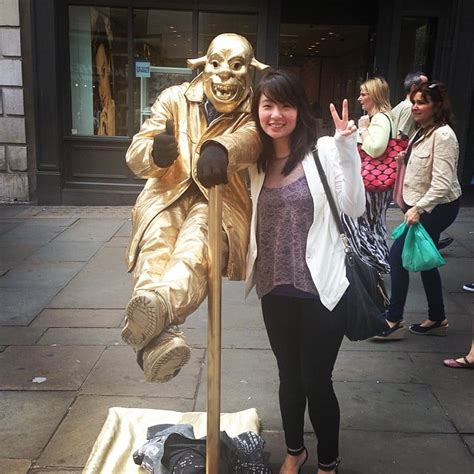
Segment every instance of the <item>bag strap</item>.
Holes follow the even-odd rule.
[[[389,142],[392,138],[392,121],[388,115],[384,112],[383,111],[383,115],[386,116],[386,117],[389,121],[390,127],[390,129]]]
[[[353,260],[353,251],[351,247],[343,226],[333,195],[329,186],[326,175],[320,161],[318,153],[316,147],[312,151],[313,155],[320,178],[325,192],[327,197],[330,208],[338,230],[339,234],[344,246],[344,250],[349,263],[352,264]]]
[[[423,129],[419,128],[416,133],[410,141],[406,150],[405,159],[404,158],[405,164],[406,165],[407,165],[411,154],[412,148],[415,142],[420,138],[423,133]]]

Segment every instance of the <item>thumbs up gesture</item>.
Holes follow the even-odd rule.
[[[167,168],[173,164],[178,155],[178,149],[174,133],[174,125],[172,119],[168,119],[166,123],[166,131],[155,136],[154,138],[152,154],[153,159],[156,165],[162,168]]]

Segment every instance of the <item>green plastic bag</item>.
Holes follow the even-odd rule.
[[[403,221],[392,231],[391,238],[394,240],[400,237],[406,229],[407,225],[405,221]]]
[[[446,264],[444,257],[442,256],[428,233],[421,223],[418,223],[408,226],[408,231],[406,236],[402,253],[402,264],[405,269],[412,272],[426,271]],[[395,228],[392,234],[392,238],[395,239],[401,236],[405,230],[407,226],[405,221]]]

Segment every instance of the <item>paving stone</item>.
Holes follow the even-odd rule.
[[[265,429],[279,429],[281,422],[278,401],[278,373],[273,353],[269,350],[223,349],[222,353],[221,388],[221,412],[234,412],[255,407],[260,417],[264,421]],[[205,411],[207,404],[207,387],[205,383],[200,383],[196,400],[196,411]],[[206,357],[202,379],[207,381],[207,359]]]
[[[3,352],[6,348],[6,346],[0,346],[0,352]]]
[[[410,288],[405,307],[405,312],[424,313],[427,318],[428,311],[428,307],[424,290],[422,284],[420,275],[415,275],[410,277]],[[445,309],[447,314],[452,313],[459,313],[463,311],[463,307],[450,295],[446,289],[443,289],[443,293]],[[440,271],[442,282],[448,281],[448,277],[444,276],[447,270],[442,267],[443,271]]]
[[[449,356],[441,355],[437,353],[409,353],[409,356],[412,361],[413,365],[412,371],[421,382],[434,387],[451,388],[459,386],[464,386],[467,392],[472,391],[474,398],[474,383],[472,379],[472,371],[468,370],[460,370],[448,368],[443,365],[443,359],[461,356],[465,354],[458,351],[453,353]],[[474,420],[474,410],[472,414]]]
[[[0,234],[2,234],[11,230],[23,223],[21,220],[7,219],[9,220],[5,219],[4,220],[0,220]]]
[[[24,289],[51,287],[63,287],[79,272],[84,265],[84,262],[54,262],[34,263],[26,261],[17,266],[2,277],[0,279],[0,287],[15,288],[26,288]]]
[[[342,430],[340,434],[340,456],[342,461],[339,468],[340,474],[398,474],[402,473],[417,474],[435,473],[472,474],[472,461],[469,454],[456,434],[410,434],[395,432],[372,432],[349,430]],[[283,431],[264,431],[260,433],[265,441],[264,454],[266,463],[274,472],[278,472],[286,453]],[[309,454],[308,460],[301,470],[301,474],[311,474],[317,471],[316,439],[314,435],[306,433],[304,437],[304,442]],[[413,456],[414,446],[423,446],[424,456]],[[443,455],[440,455],[439,446],[443,446]]]
[[[455,333],[450,331],[447,337],[420,336],[408,333],[404,339],[399,341],[380,341],[371,339],[366,341],[351,342],[345,337],[341,347],[341,352],[348,351],[366,351],[373,352],[376,358],[378,353],[387,352],[436,352],[443,357],[459,350],[459,347],[467,346],[467,341],[471,340],[469,334],[460,332]]]
[[[394,431],[408,433],[452,433],[456,431],[446,416],[442,407],[432,393],[429,386],[421,384],[378,383],[374,382],[335,382],[335,388],[341,409],[341,428],[346,429],[373,431]],[[396,414],[393,413],[396,406]]]
[[[465,443],[473,456],[474,456],[474,435],[463,435],[462,438]]]
[[[442,249],[441,253],[449,263],[456,266],[464,260],[460,259],[468,258],[472,258],[473,254],[472,249],[470,249],[461,243],[461,241],[455,241],[444,249]]]
[[[55,344],[60,345],[80,345],[84,346],[89,345],[99,345],[103,346],[114,345],[125,345],[120,336],[121,330],[120,328],[52,328],[47,330],[37,343],[39,345],[51,345]]]
[[[260,307],[253,304],[247,304],[243,301],[239,302],[228,300],[226,295],[223,291],[223,297],[221,314],[222,316],[222,327],[223,331],[230,329],[265,329],[261,312]],[[208,311],[207,300],[205,300],[197,310],[188,317],[183,325],[186,328],[203,329],[207,328],[208,322]]]
[[[39,217],[66,217],[71,216],[82,219],[99,219],[103,220],[112,219],[120,219],[123,221],[129,220],[131,215],[132,210],[132,206],[49,206],[41,208],[42,207],[36,208],[40,211],[36,213]],[[24,211],[27,212],[31,211],[31,208]]]
[[[80,395],[77,399],[44,451],[38,461],[38,465],[83,467],[87,461],[93,446],[101,430],[107,416],[109,408],[114,407],[158,409],[186,412],[192,411],[193,400],[186,400],[179,398],[159,398]]]
[[[127,248],[129,243],[129,238],[127,237],[114,236],[104,245],[107,247],[116,247]]]
[[[448,473],[457,474],[473,474],[473,462],[471,456],[457,434],[433,433],[407,433],[405,429],[398,432],[386,432],[382,425],[378,430],[370,431],[342,430],[341,435],[340,451],[342,460],[340,467],[341,474],[363,473],[368,474],[398,474],[402,473],[417,474],[444,474]],[[418,454],[421,449],[424,455]],[[308,470],[308,474],[315,471]]]
[[[111,394],[127,396],[175,397],[178,392],[181,398],[193,398],[198,384],[201,379],[201,370],[205,351],[193,348],[190,362],[181,370],[179,376],[166,383],[158,384],[145,382],[142,372],[135,360],[135,355],[132,348],[128,346],[113,346],[107,348],[82,387],[80,393],[102,395]]]
[[[0,300],[2,303],[0,307],[0,326],[11,326],[15,325],[20,326],[27,326],[35,317],[48,303],[53,296],[60,291],[60,287],[54,288],[47,287],[41,288],[0,288]]]
[[[29,474],[35,473],[48,474],[73,474],[82,473],[83,469],[82,468],[78,468],[74,469],[75,468],[59,469],[54,467],[48,468],[39,468],[35,467],[34,471],[30,471],[30,473]]]
[[[45,245],[28,258],[28,262],[88,262],[103,244],[99,242],[61,242],[56,240]]]
[[[467,434],[474,432],[474,414],[473,410],[474,388],[472,381],[472,373],[471,378],[466,382],[441,387],[437,386],[432,386],[432,392],[439,401],[447,416],[459,432]]]
[[[19,327],[3,327],[0,331],[0,344],[9,345],[34,345],[45,331],[45,328]]]
[[[30,326],[37,327],[119,327],[124,319],[124,310],[96,309],[45,309],[35,319]]]
[[[37,244],[44,244],[52,240],[63,232],[76,219],[61,219],[57,218],[55,219],[31,219],[21,225],[16,226],[15,228],[1,235],[0,236],[0,242],[25,242]]]
[[[68,241],[72,242],[87,241],[99,241],[104,242],[109,240],[121,226],[124,222],[120,219],[85,219],[81,218],[71,226],[56,239],[59,241]]]
[[[369,381],[374,382],[415,383],[421,383],[421,379],[413,375],[412,362],[406,353],[356,352],[345,351],[340,353],[336,363],[333,378],[336,381],[365,382]]]
[[[19,264],[41,247],[42,244],[24,243],[4,242],[0,242],[0,251],[1,255],[0,264],[0,277]]]
[[[24,459],[8,459],[0,458],[0,472],[7,474],[26,474],[31,466],[31,461]]]
[[[441,274],[442,274],[443,288],[444,292],[453,292],[462,294],[465,293],[469,296],[469,293],[462,290],[463,283],[471,282],[472,278],[472,268],[474,268],[474,258],[463,258],[462,261],[458,259],[456,264],[443,266]]]
[[[32,206],[21,204],[0,204],[0,218],[13,218],[19,216],[21,213],[33,208],[36,209],[40,209],[36,206]]]
[[[123,249],[111,247],[101,249],[84,267],[80,272],[51,302],[47,307],[51,308],[91,308],[124,309],[132,294],[132,277],[126,271]]]
[[[266,332],[264,329],[229,329],[223,327],[221,345],[222,349],[229,349],[233,348],[240,349],[250,349],[254,348],[261,349],[270,349],[270,346]],[[182,329],[188,343],[194,347],[207,348],[208,344],[207,339],[207,330],[188,328],[182,328]]]
[[[78,390],[103,351],[104,347],[91,346],[10,346],[0,354],[0,390],[20,390],[43,391],[66,390]],[[33,380],[37,377],[47,378],[41,383],[34,383]]]
[[[64,416],[74,397],[74,393],[68,392],[29,392],[5,391],[0,393],[0,409],[2,428],[0,432],[0,451],[3,458],[28,459],[37,459]]]
[[[115,233],[116,238],[117,237],[125,237],[129,238],[131,234],[132,228],[131,220],[127,218],[127,221],[121,225],[120,229]]]
[[[461,245],[467,249],[471,252],[474,252],[474,240],[472,237],[468,239],[457,239],[456,241]]]

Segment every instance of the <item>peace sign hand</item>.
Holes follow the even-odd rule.
[[[343,136],[349,136],[355,132],[357,128],[356,127],[353,120],[348,121],[348,103],[347,99],[344,99],[342,105],[342,118],[339,116],[334,104],[330,103],[330,110],[336,130]]]

